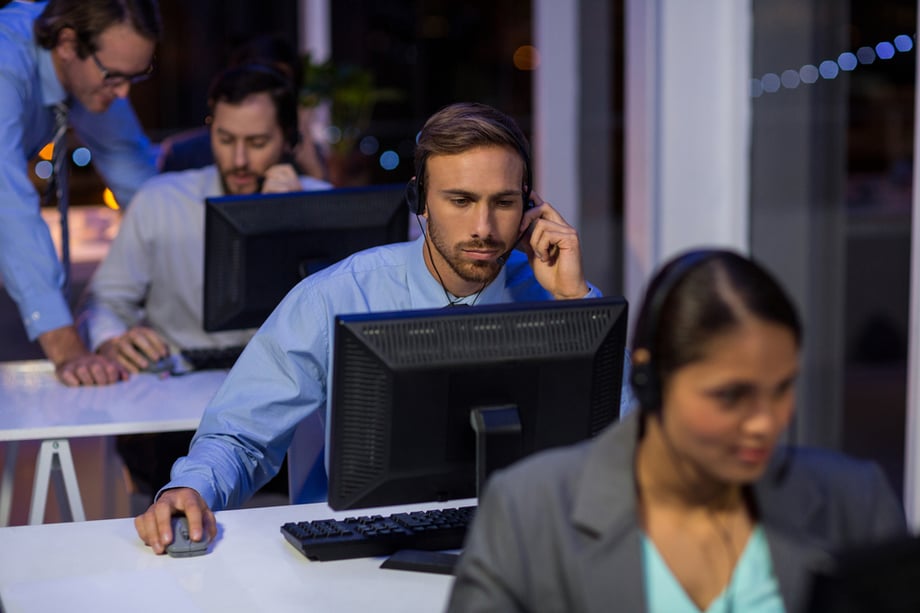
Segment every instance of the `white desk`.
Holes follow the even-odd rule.
[[[173,558],[155,555],[137,538],[132,519],[122,519],[0,528],[0,608],[7,613],[58,611],[131,611],[160,613],[252,611],[383,612],[436,612],[444,609],[453,578],[445,575],[379,569],[383,557],[312,563],[288,543],[279,531],[284,522],[379,513],[388,514],[404,508],[333,512],[324,504],[310,504],[218,512],[219,534],[206,555],[192,558]],[[412,505],[415,510],[447,505]],[[467,504],[472,501],[452,501],[450,506]]]
[[[0,362],[0,441],[9,441],[0,491],[0,526],[8,524],[18,440],[42,440],[36,467],[29,518],[29,524],[42,523],[51,475],[61,476],[57,481],[59,500],[68,502],[70,515],[76,520],[85,519],[68,440],[77,437],[193,430],[197,428],[203,410],[226,376],[226,371],[205,371],[177,377],[162,377],[150,374],[134,375],[127,381],[108,386],[92,387],[68,387],[57,381],[50,361]]]

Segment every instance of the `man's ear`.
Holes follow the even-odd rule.
[[[77,46],[77,39],[76,32],[73,28],[65,27],[59,31],[55,45],[53,49],[61,59],[69,62],[78,59]]]

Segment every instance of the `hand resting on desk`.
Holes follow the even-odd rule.
[[[55,372],[60,381],[68,386],[93,385],[108,385],[127,378],[127,374],[117,363],[102,356],[89,352],[73,325],[69,325],[45,332],[37,338],[46,357],[55,365]]]
[[[140,538],[158,554],[166,553],[166,548],[173,540],[172,517],[178,514],[184,514],[188,521],[189,534],[192,540],[199,541],[203,538],[206,532],[210,540],[215,539],[217,532],[217,523],[214,515],[196,490],[189,488],[176,488],[165,491],[142,515],[135,518],[135,527]]]

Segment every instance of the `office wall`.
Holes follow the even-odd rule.
[[[625,254],[625,285],[627,298],[636,303],[651,272],[668,257],[686,248],[703,245],[721,245],[748,251],[748,190],[750,38],[750,2],[716,0],[688,3],[677,0],[626,0],[626,139],[624,164],[626,169]]]

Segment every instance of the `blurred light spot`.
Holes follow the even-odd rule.
[[[387,150],[382,153],[379,160],[380,166],[385,170],[393,170],[398,167],[400,161],[399,156],[395,151]]]
[[[80,167],[85,167],[90,163],[91,159],[91,154],[89,150],[85,147],[78,147],[73,151],[72,155],[72,159],[75,164]]]
[[[369,136],[362,138],[359,144],[359,149],[362,154],[369,156],[373,155],[379,150],[379,141],[373,136]]]
[[[772,73],[767,73],[761,78],[764,91],[770,93],[774,93],[779,90],[781,84],[780,79],[776,74]]]
[[[109,188],[105,188],[103,195],[103,201],[105,205],[112,209],[117,210],[120,208],[117,202],[113,193]]]
[[[783,86],[789,89],[794,89],[798,87],[800,83],[800,79],[798,71],[790,69],[784,71],[781,76],[781,81]]]
[[[513,55],[513,63],[516,69],[526,71],[535,70],[540,65],[540,55],[536,47],[529,45],[524,45],[517,48]]]
[[[845,71],[852,71],[857,65],[858,61],[856,56],[851,52],[844,52],[839,55],[837,61],[840,68]]]
[[[874,49],[872,47],[864,46],[858,49],[856,53],[859,63],[866,65],[872,64],[875,60],[876,56]]]
[[[776,73],[766,73],[760,79],[754,78],[750,81],[750,96],[756,98],[768,93],[774,93],[782,87],[793,90],[802,84],[815,84],[820,77],[830,80],[835,79],[842,71],[852,71],[860,64],[868,65],[874,63],[876,59],[885,60],[891,59],[897,51],[906,52],[914,47],[914,36],[903,34],[894,38],[894,42],[882,41],[873,46],[862,46],[855,52],[842,52],[836,60],[824,60],[817,66],[807,63],[797,71],[791,69],[783,71],[779,77]]]
[[[42,160],[37,163],[34,170],[36,175],[41,179],[48,179],[51,177],[53,170],[53,166],[50,161]]]
[[[819,71],[822,77],[826,79],[833,79],[837,77],[839,72],[839,68],[836,62],[830,60],[826,60],[821,63],[819,67]]]
[[[51,160],[53,153],[53,143],[49,142],[39,151],[39,157],[43,160]]]
[[[877,44],[875,50],[876,54],[880,59],[885,60],[889,59],[893,57],[895,53],[895,47],[889,42],[885,41]]]
[[[342,132],[337,126],[331,125],[326,128],[326,138],[328,142],[332,144],[336,144],[340,142],[342,137]]]
[[[819,73],[818,68],[813,65],[809,64],[802,67],[799,72],[800,77],[802,81],[807,84],[812,84],[816,82],[819,77]]]

